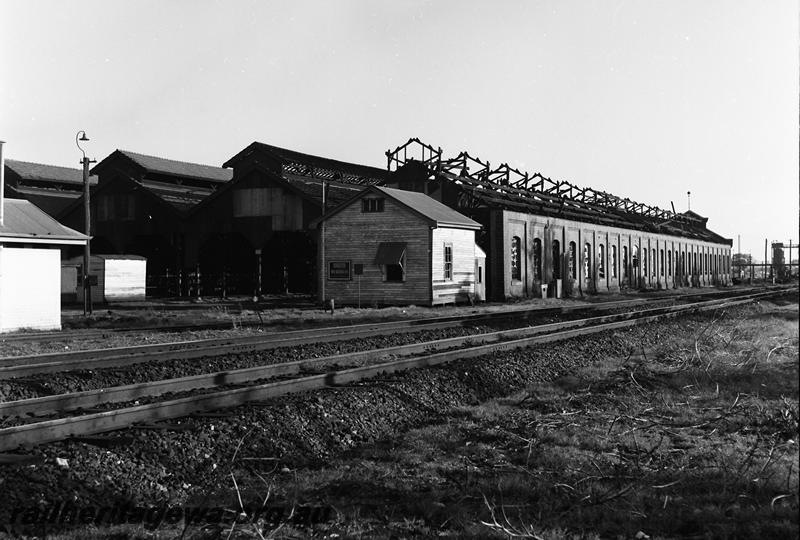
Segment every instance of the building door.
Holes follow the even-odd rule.
[[[474,287],[475,293],[475,301],[484,301],[486,297],[485,294],[485,258],[475,258],[475,283]]]

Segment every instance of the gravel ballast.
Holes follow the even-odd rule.
[[[497,353],[440,367],[415,370],[365,384],[289,396],[231,410],[222,416],[201,416],[172,422],[189,428],[184,430],[131,429],[109,435],[131,437],[120,446],[105,448],[79,442],[60,442],[32,449],[30,453],[42,459],[40,464],[0,468],[0,487],[6,495],[0,507],[0,522],[7,522],[14,508],[69,500],[81,505],[138,504],[224,504],[236,506],[229,475],[235,471],[243,497],[264,495],[258,475],[267,470],[289,475],[296,467],[313,467],[360,445],[371,444],[414,427],[426,425],[452,409],[509,394],[531,384],[555,378],[602,358],[615,357],[623,359],[632,353],[667,343],[671,334],[695,332],[711,319],[701,316],[652,324],[533,348]],[[292,498],[286,484],[272,493],[275,500],[286,501]]]

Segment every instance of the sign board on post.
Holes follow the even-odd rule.
[[[329,261],[328,280],[351,280],[351,268],[350,261]]]

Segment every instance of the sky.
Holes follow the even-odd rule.
[[[763,260],[764,242],[800,239],[798,181],[800,46],[798,40],[799,0],[543,0],[497,1],[447,0],[296,0],[280,2],[245,0],[0,0],[0,140],[5,140],[5,158],[78,168],[81,155],[74,142],[77,131],[84,129],[92,141],[84,144],[88,156],[100,160],[117,149],[219,166],[254,140],[324,157],[386,168],[385,152],[415,137],[453,156],[464,150],[495,166],[503,164],[663,208],[686,211],[691,191],[691,210],[709,218],[708,227]]]

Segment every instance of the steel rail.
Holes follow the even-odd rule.
[[[82,369],[95,369],[124,366],[153,361],[166,362],[226,354],[247,353],[315,343],[326,343],[403,332],[413,332],[474,324],[482,322],[495,322],[510,319],[526,319],[550,314],[540,310],[515,310],[495,313],[413,320],[331,327],[315,331],[302,330],[257,336],[232,337],[145,345],[139,346],[53,353],[24,356],[0,358],[0,380],[40,374]],[[590,311],[645,305],[640,301],[621,301],[599,305],[591,304],[558,308],[560,313]]]
[[[416,319],[320,328],[315,330],[299,330],[254,336],[231,336],[220,338],[143,345],[137,346],[52,353],[0,358],[0,380],[39,374],[83,369],[87,370],[130,365],[144,362],[182,360],[224,354],[253,352],[312,343],[332,342],[355,338],[389,334],[403,331],[410,332],[521,318],[541,317],[550,315],[638,306],[653,303],[676,301],[676,297],[661,297],[654,299],[637,299],[550,308],[525,309],[460,316]],[[684,299],[729,294],[728,290],[679,295]]]
[[[409,355],[464,346],[473,343],[489,343],[611,322],[681,310],[687,306],[669,306],[640,311],[609,315],[485,333],[355,352],[316,358],[310,358],[240,369],[91,390],[4,402],[0,402],[0,417],[31,415],[95,407],[102,404],[130,401],[144,397],[155,397],[163,394],[236,384],[271,377],[296,374],[322,365],[341,364],[367,359],[371,360]],[[713,300],[718,303],[726,300]]]
[[[194,413],[237,406],[256,401],[261,401],[288,394],[355,382],[381,374],[392,373],[415,368],[439,365],[456,360],[471,358],[495,352],[511,350],[537,344],[553,342],[677,316],[686,313],[714,310],[750,302],[756,299],[774,295],[775,291],[741,298],[718,300],[687,306],[678,306],[664,313],[629,318],[619,321],[575,328],[549,334],[499,342],[382,363],[368,366],[345,369],[321,374],[171,400],[77,416],[50,420],[0,429],[0,452],[24,446],[56,441],[71,437],[89,435],[126,428],[140,422],[151,422],[179,417]]]
[[[0,339],[0,343],[8,343],[18,341],[44,341],[93,338],[110,336],[110,335],[140,332],[144,333],[158,331],[164,333],[175,333],[196,330],[226,330],[231,328],[231,322],[221,322],[219,323],[208,323],[173,325],[157,326],[144,326],[129,328],[112,328],[86,329],[75,331],[43,332],[33,332],[4,334]],[[642,299],[620,300],[612,302],[587,303],[574,306],[566,306],[546,308],[520,309],[519,312],[563,313],[571,310],[588,308],[601,310],[600,306],[607,305],[631,303],[644,303],[650,301],[673,301],[700,296],[730,295],[732,291],[726,290],[709,290],[697,292],[666,295],[650,299]],[[253,327],[264,326],[263,321],[237,321],[236,326]],[[746,292],[753,289],[738,289],[739,292]],[[432,320],[437,318],[428,319],[412,319],[415,321]],[[334,327],[319,327],[323,328],[336,328]]]
[[[178,324],[174,325],[106,328],[84,329],[75,331],[37,332],[11,333],[0,336],[0,344],[23,341],[35,341],[39,342],[61,340],[95,338],[100,338],[115,335],[140,332],[145,333],[149,332],[176,333],[197,330],[224,330],[231,329],[232,325],[240,327],[253,327],[266,326],[262,320],[248,320],[220,322],[209,322],[193,324]],[[699,296],[707,296],[732,294],[730,290],[712,289],[698,292],[674,294],[661,296],[657,299],[662,301],[677,300]],[[737,289],[738,292],[745,292],[755,290],[763,290],[763,287],[759,288],[752,287],[745,289]],[[549,311],[558,312],[560,308],[538,308],[545,312]],[[601,303],[588,303],[584,306],[591,306],[605,304],[611,304],[611,301]],[[638,302],[634,299],[615,302]]]
[[[212,322],[193,324],[154,326],[146,326],[127,328],[114,328],[84,329],[76,331],[36,332],[15,333],[5,334],[0,338],[0,343],[20,341],[50,341],[77,338],[81,339],[103,337],[118,334],[142,332],[143,333],[157,331],[165,333],[175,333],[196,330],[224,330],[232,328],[233,322],[228,321],[216,323]],[[245,327],[252,327],[265,326],[263,321],[254,319],[243,321],[236,321],[236,326]],[[668,298],[675,298],[685,295],[676,295]],[[544,308],[556,310],[559,308]],[[718,291],[718,295],[725,292]]]

